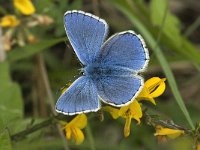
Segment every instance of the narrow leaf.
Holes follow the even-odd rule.
[[[56,39],[41,41],[37,43],[27,45],[23,47],[18,47],[14,49],[8,53],[8,60],[11,62],[19,60],[24,58],[29,57],[33,55],[42,51],[43,50],[55,45],[56,44],[65,40],[65,38],[58,38],[60,39]]]

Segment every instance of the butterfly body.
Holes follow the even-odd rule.
[[[91,64],[93,65],[89,65],[85,67],[84,67],[83,71],[84,69],[83,75],[88,76],[94,79],[97,79],[101,77],[112,76],[130,76],[135,74],[135,71],[133,70],[131,70],[127,68],[112,66],[107,66],[99,64]]]
[[[104,41],[108,31],[108,26],[106,22],[98,17],[88,13],[74,10],[66,12],[64,16],[65,29],[70,42],[78,58],[85,67],[82,69],[83,75],[76,80],[60,97],[56,105],[56,111],[64,114],[71,115],[89,112],[94,112],[100,109],[101,101],[114,106],[119,107],[126,105],[133,101],[134,99],[139,93],[143,87],[143,79],[139,74],[144,71],[147,66],[149,59],[149,54],[146,48],[142,37],[130,30],[118,33],[112,36],[105,42]]]

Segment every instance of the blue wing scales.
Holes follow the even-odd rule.
[[[86,112],[90,112],[97,111],[100,107],[100,103],[98,98],[97,91],[96,87],[93,82],[90,78],[85,76],[81,76],[61,95],[56,104],[56,111],[58,112],[62,112],[63,114],[72,115],[81,113]]]
[[[111,76],[102,77],[98,78],[95,83],[97,86],[98,93],[101,99],[106,103],[119,107],[124,105],[131,101],[134,97],[136,97],[141,90],[143,86],[143,80],[141,77],[132,75],[133,76],[115,76],[109,75]]]
[[[75,52],[82,64],[86,65],[91,63],[94,62],[97,54],[100,50],[105,38],[107,34],[108,26],[106,22],[102,19],[98,18],[98,17],[91,14],[80,11],[69,11],[65,13],[64,18],[64,22],[66,33]]]
[[[107,40],[103,46],[101,51],[98,56],[98,62],[102,64],[113,66],[124,67],[134,70],[136,72],[144,70],[148,63],[149,59],[149,55],[142,38],[134,33],[133,31],[128,31],[124,32],[118,33],[113,36]]]

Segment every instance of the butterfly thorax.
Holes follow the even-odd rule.
[[[113,66],[102,64],[90,64],[92,65],[88,65],[83,68],[83,74],[87,76],[89,76],[93,78],[101,78],[103,76],[131,76],[136,74],[135,71],[132,70],[128,68],[121,66],[122,67],[118,66]]]
[[[84,75],[93,77],[95,78],[101,76],[106,76],[112,74],[112,69],[109,67],[103,67],[102,65],[98,64],[90,64],[92,65],[88,65],[85,67],[84,67],[83,71],[84,69]]]

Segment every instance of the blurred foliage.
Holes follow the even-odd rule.
[[[141,125],[131,125],[132,134],[127,138],[123,138],[123,131],[124,119],[113,120],[109,115],[104,114],[104,121],[100,122],[97,114],[92,114],[88,117],[89,123],[84,143],[78,146],[72,143],[66,144],[65,139],[61,140],[55,124],[51,125],[27,136],[23,140],[16,141],[12,139],[12,135],[29,128],[42,121],[51,117],[54,113],[51,109],[50,98],[54,104],[59,96],[59,89],[66,84],[75,80],[79,74],[80,65],[66,37],[63,22],[63,15],[68,10],[78,9],[93,13],[106,20],[110,25],[110,35],[117,32],[131,29],[142,35],[146,42],[151,54],[151,59],[149,67],[145,74],[145,78],[152,76],[161,76],[166,77],[171,90],[168,89],[164,96],[157,99],[157,107],[151,106],[147,103],[142,104],[148,108],[148,113],[158,116],[167,120],[171,120],[180,125],[187,128],[194,129],[196,124],[200,122],[199,115],[200,111],[199,96],[199,83],[200,53],[198,47],[190,40],[183,34],[190,30],[183,21],[180,16],[175,15],[170,8],[174,6],[168,5],[174,0],[111,0],[105,1],[95,0],[91,1],[87,0],[32,0],[36,10],[35,14],[28,16],[23,15],[13,7],[12,1],[4,1],[0,0],[0,18],[11,13],[17,17],[24,23],[14,28],[0,28],[3,32],[0,36],[0,124],[0,150],[23,149],[68,149],[107,149],[169,149],[173,150],[178,149],[188,150],[193,148],[194,142],[190,137],[183,137],[163,143],[158,144],[153,134],[156,130],[146,125],[144,119]],[[13,31],[9,38],[10,50],[4,51],[3,45],[5,44],[6,33]],[[181,64],[181,71],[176,70],[177,64]],[[188,37],[195,36],[196,40],[200,37],[192,34]],[[185,62],[190,66],[184,66]],[[182,92],[184,88],[188,92]],[[186,95],[192,95],[189,99]],[[45,25],[49,20],[51,23]]]

